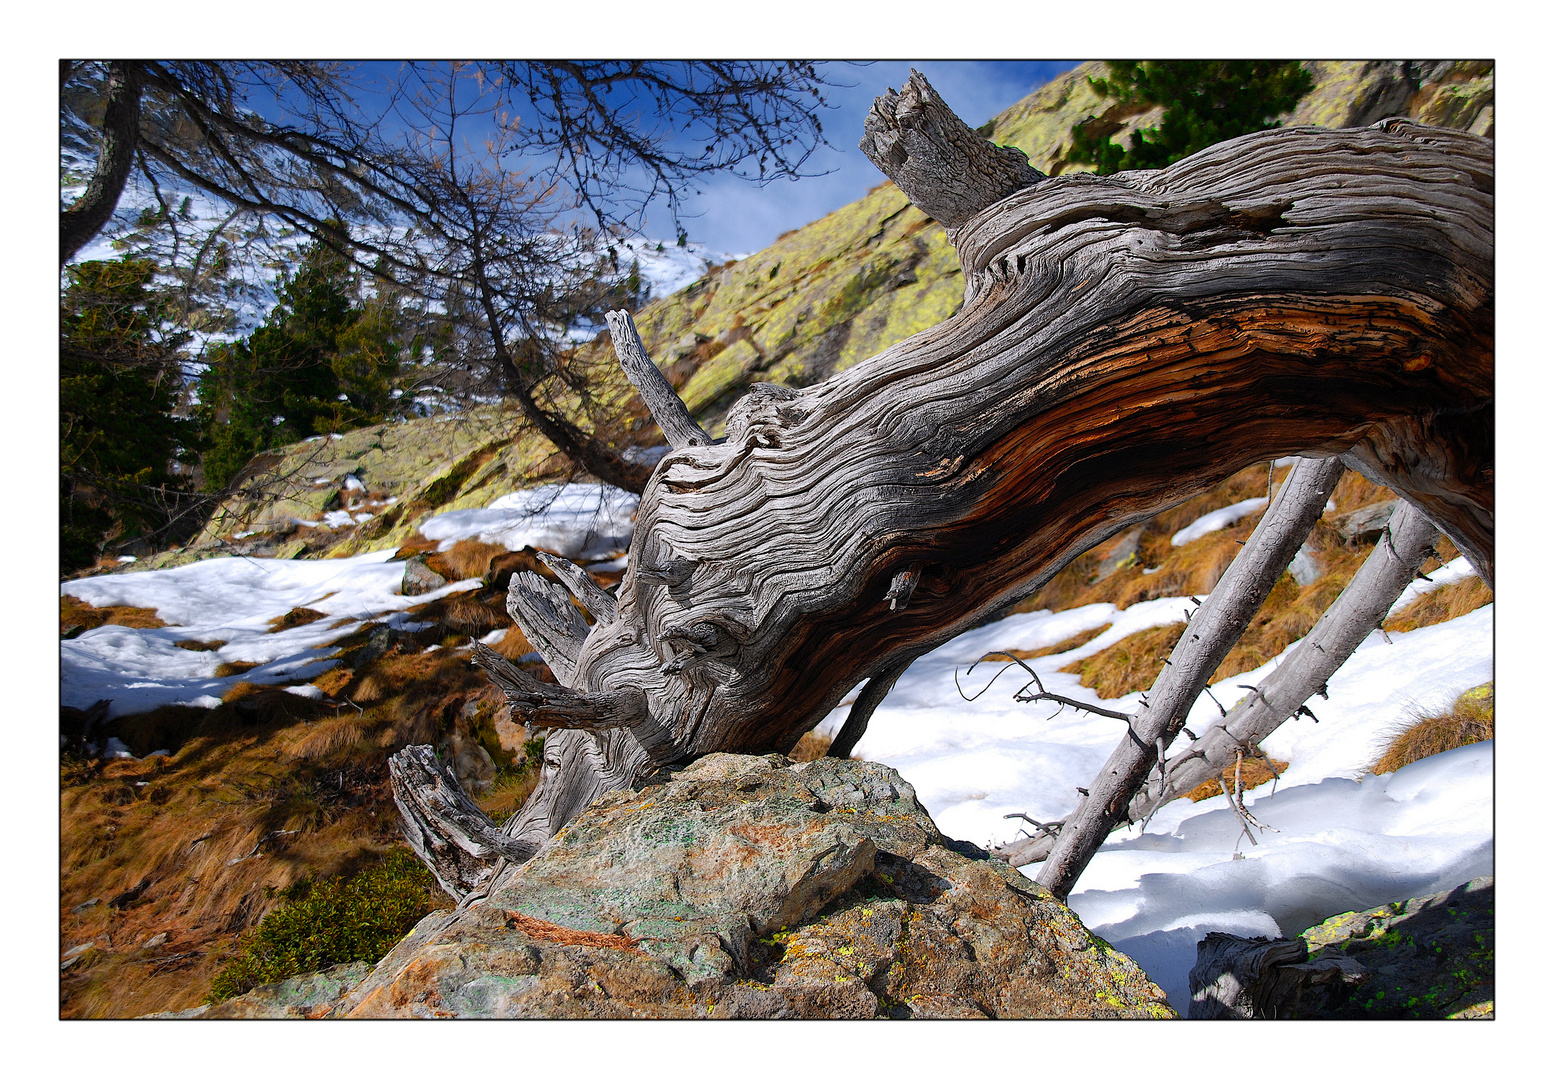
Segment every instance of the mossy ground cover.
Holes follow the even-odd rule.
[[[242,939],[237,955],[225,965],[213,981],[208,999],[215,1003],[267,983],[353,961],[375,963],[423,917],[446,902],[429,870],[407,849],[395,849],[377,863],[351,875],[316,879],[308,877],[280,892],[282,903],[265,916],[256,929]]]

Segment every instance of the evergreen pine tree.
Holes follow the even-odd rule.
[[[60,468],[61,572],[92,566],[107,540],[130,537],[163,524],[186,483],[173,472],[173,463],[192,449],[197,437],[189,421],[172,416],[182,391],[181,361],[188,334],[169,328],[166,297],[153,284],[155,268],[147,259],[85,262],[68,268],[68,284],[61,303]]]
[[[1067,156],[1069,162],[1095,165],[1102,176],[1122,170],[1161,168],[1225,139],[1278,126],[1277,116],[1293,109],[1313,86],[1312,76],[1296,61],[1108,61],[1111,79],[1090,79],[1092,88],[1126,106],[1165,108],[1159,126],[1133,132],[1127,149],[1111,141],[1111,132],[1096,129],[1093,118],[1072,128],[1074,143]]]
[[[401,350],[396,303],[382,298],[362,299],[359,281],[349,262],[328,248],[316,244],[304,249],[297,271],[281,279],[277,304],[266,321],[245,340],[212,349],[209,367],[199,379],[200,415],[207,446],[203,461],[205,491],[221,491],[257,452],[315,435],[337,433],[380,421],[390,408],[392,384],[399,367]]]

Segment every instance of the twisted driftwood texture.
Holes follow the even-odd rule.
[[[1242,467],[1280,455],[1335,456],[1422,508],[1492,582],[1492,146],[1479,137],[1392,120],[1361,130],[1279,129],[1233,139],[1160,171],[1047,178],[970,134],[917,74],[902,91],[877,100],[862,147],[905,192],[945,222],[966,276],[965,304],[952,318],[804,391],[759,386],[733,409],[721,445],[677,437],[645,490],[615,611],[580,596],[598,620],[590,627],[561,610],[538,577],[516,577],[509,608],[570,694],[508,678],[516,710],[551,726],[541,787],[503,831],[531,842],[549,837],[601,792],[628,785],[659,766],[713,751],[784,752],[864,679],[891,680],[907,663],[1041,586],[1070,560],[1114,533],[1205,490]]]

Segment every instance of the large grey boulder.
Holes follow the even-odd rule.
[[[1390,499],[1365,506],[1334,518],[1332,522],[1342,537],[1349,543],[1364,544],[1378,541],[1400,500]]]
[[[604,795],[528,862],[498,878],[488,898],[456,914],[438,912],[421,921],[331,1013],[350,1017],[1173,1017],[1164,995],[1135,964],[1089,932],[1065,905],[980,849],[943,838],[900,775],[880,764],[827,758],[797,765],[785,758],[713,754],[653,785]]]

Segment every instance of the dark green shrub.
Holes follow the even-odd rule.
[[[1095,166],[1102,175],[1126,169],[1160,169],[1197,151],[1236,136],[1275,127],[1279,114],[1292,110],[1313,87],[1313,79],[1297,61],[1214,60],[1210,61],[1108,61],[1111,78],[1090,81],[1096,91],[1125,105],[1140,107],[1164,106],[1160,125],[1133,133],[1126,148],[1110,141],[1115,125],[1108,131],[1093,118],[1073,127],[1074,143],[1066,160]]]
[[[317,435],[342,432],[380,421],[390,409],[392,385],[404,350],[399,334],[397,305],[390,299],[366,295],[360,276],[345,258],[318,244],[304,249],[297,269],[281,278],[277,303],[265,322],[244,340],[213,348],[199,381],[200,417],[207,446],[202,459],[205,491],[223,490],[257,452]]]
[[[382,958],[417,922],[445,900],[429,870],[408,851],[399,848],[377,864],[350,877],[308,878],[285,891],[283,904],[265,916],[257,928],[243,939],[240,952],[214,979],[208,999],[214,1003],[246,992],[254,987],[353,961],[373,963]]]

